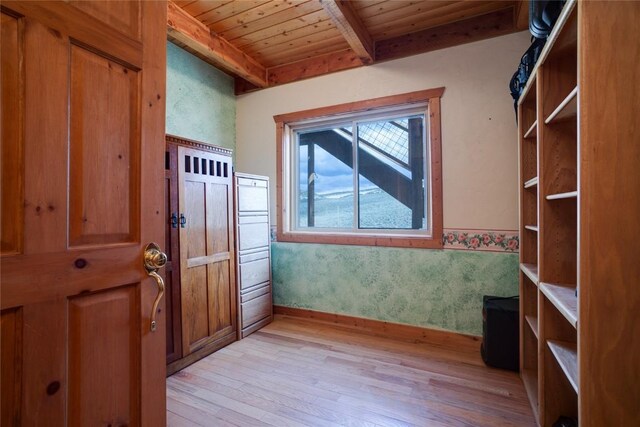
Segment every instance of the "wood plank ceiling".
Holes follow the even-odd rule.
[[[414,1],[394,0],[177,0],[168,4],[168,39],[226,72],[236,77],[236,93],[240,93],[361,66],[506,34],[527,28],[527,1],[441,0]]]

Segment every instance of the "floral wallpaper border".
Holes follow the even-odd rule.
[[[445,229],[443,235],[443,243],[445,249],[471,250],[501,252],[513,252],[517,253],[519,250],[519,235],[517,231],[511,230],[479,230],[457,229]]]
[[[469,229],[445,229],[443,235],[443,241],[444,249],[485,251],[500,252],[508,252],[515,253],[519,252],[519,235],[517,231],[513,230],[491,230]],[[277,242],[277,226],[270,227],[271,242]]]

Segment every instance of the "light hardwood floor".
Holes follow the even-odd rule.
[[[338,426],[534,426],[535,422],[521,382],[517,374],[485,367],[480,357],[477,342],[452,348],[426,344],[417,344],[371,336],[347,328],[309,320],[277,315],[274,322],[243,340],[232,344],[175,374],[167,380],[167,417],[169,426]]]

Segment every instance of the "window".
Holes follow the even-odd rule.
[[[429,90],[283,115],[275,117],[278,131],[278,239],[283,241],[442,248],[442,221],[439,101],[444,89]]]

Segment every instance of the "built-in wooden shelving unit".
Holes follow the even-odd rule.
[[[538,424],[544,427],[552,427],[561,416],[577,419],[580,427],[639,426],[640,379],[640,263],[637,256],[640,251],[640,167],[640,128],[637,124],[640,113],[640,86],[636,82],[640,58],[639,41],[640,1],[609,2],[569,0],[565,5],[542,51],[518,103],[520,223],[520,362],[521,376]]]
[[[540,425],[551,426],[560,416],[577,417],[578,400],[577,339],[578,322],[576,289],[577,283],[577,187],[578,154],[577,127],[578,105],[577,52],[577,19],[576,2],[572,1],[567,3],[547,43],[519,102],[519,119],[521,230],[520,276],[521,290],[521,373],[533,410]]]

